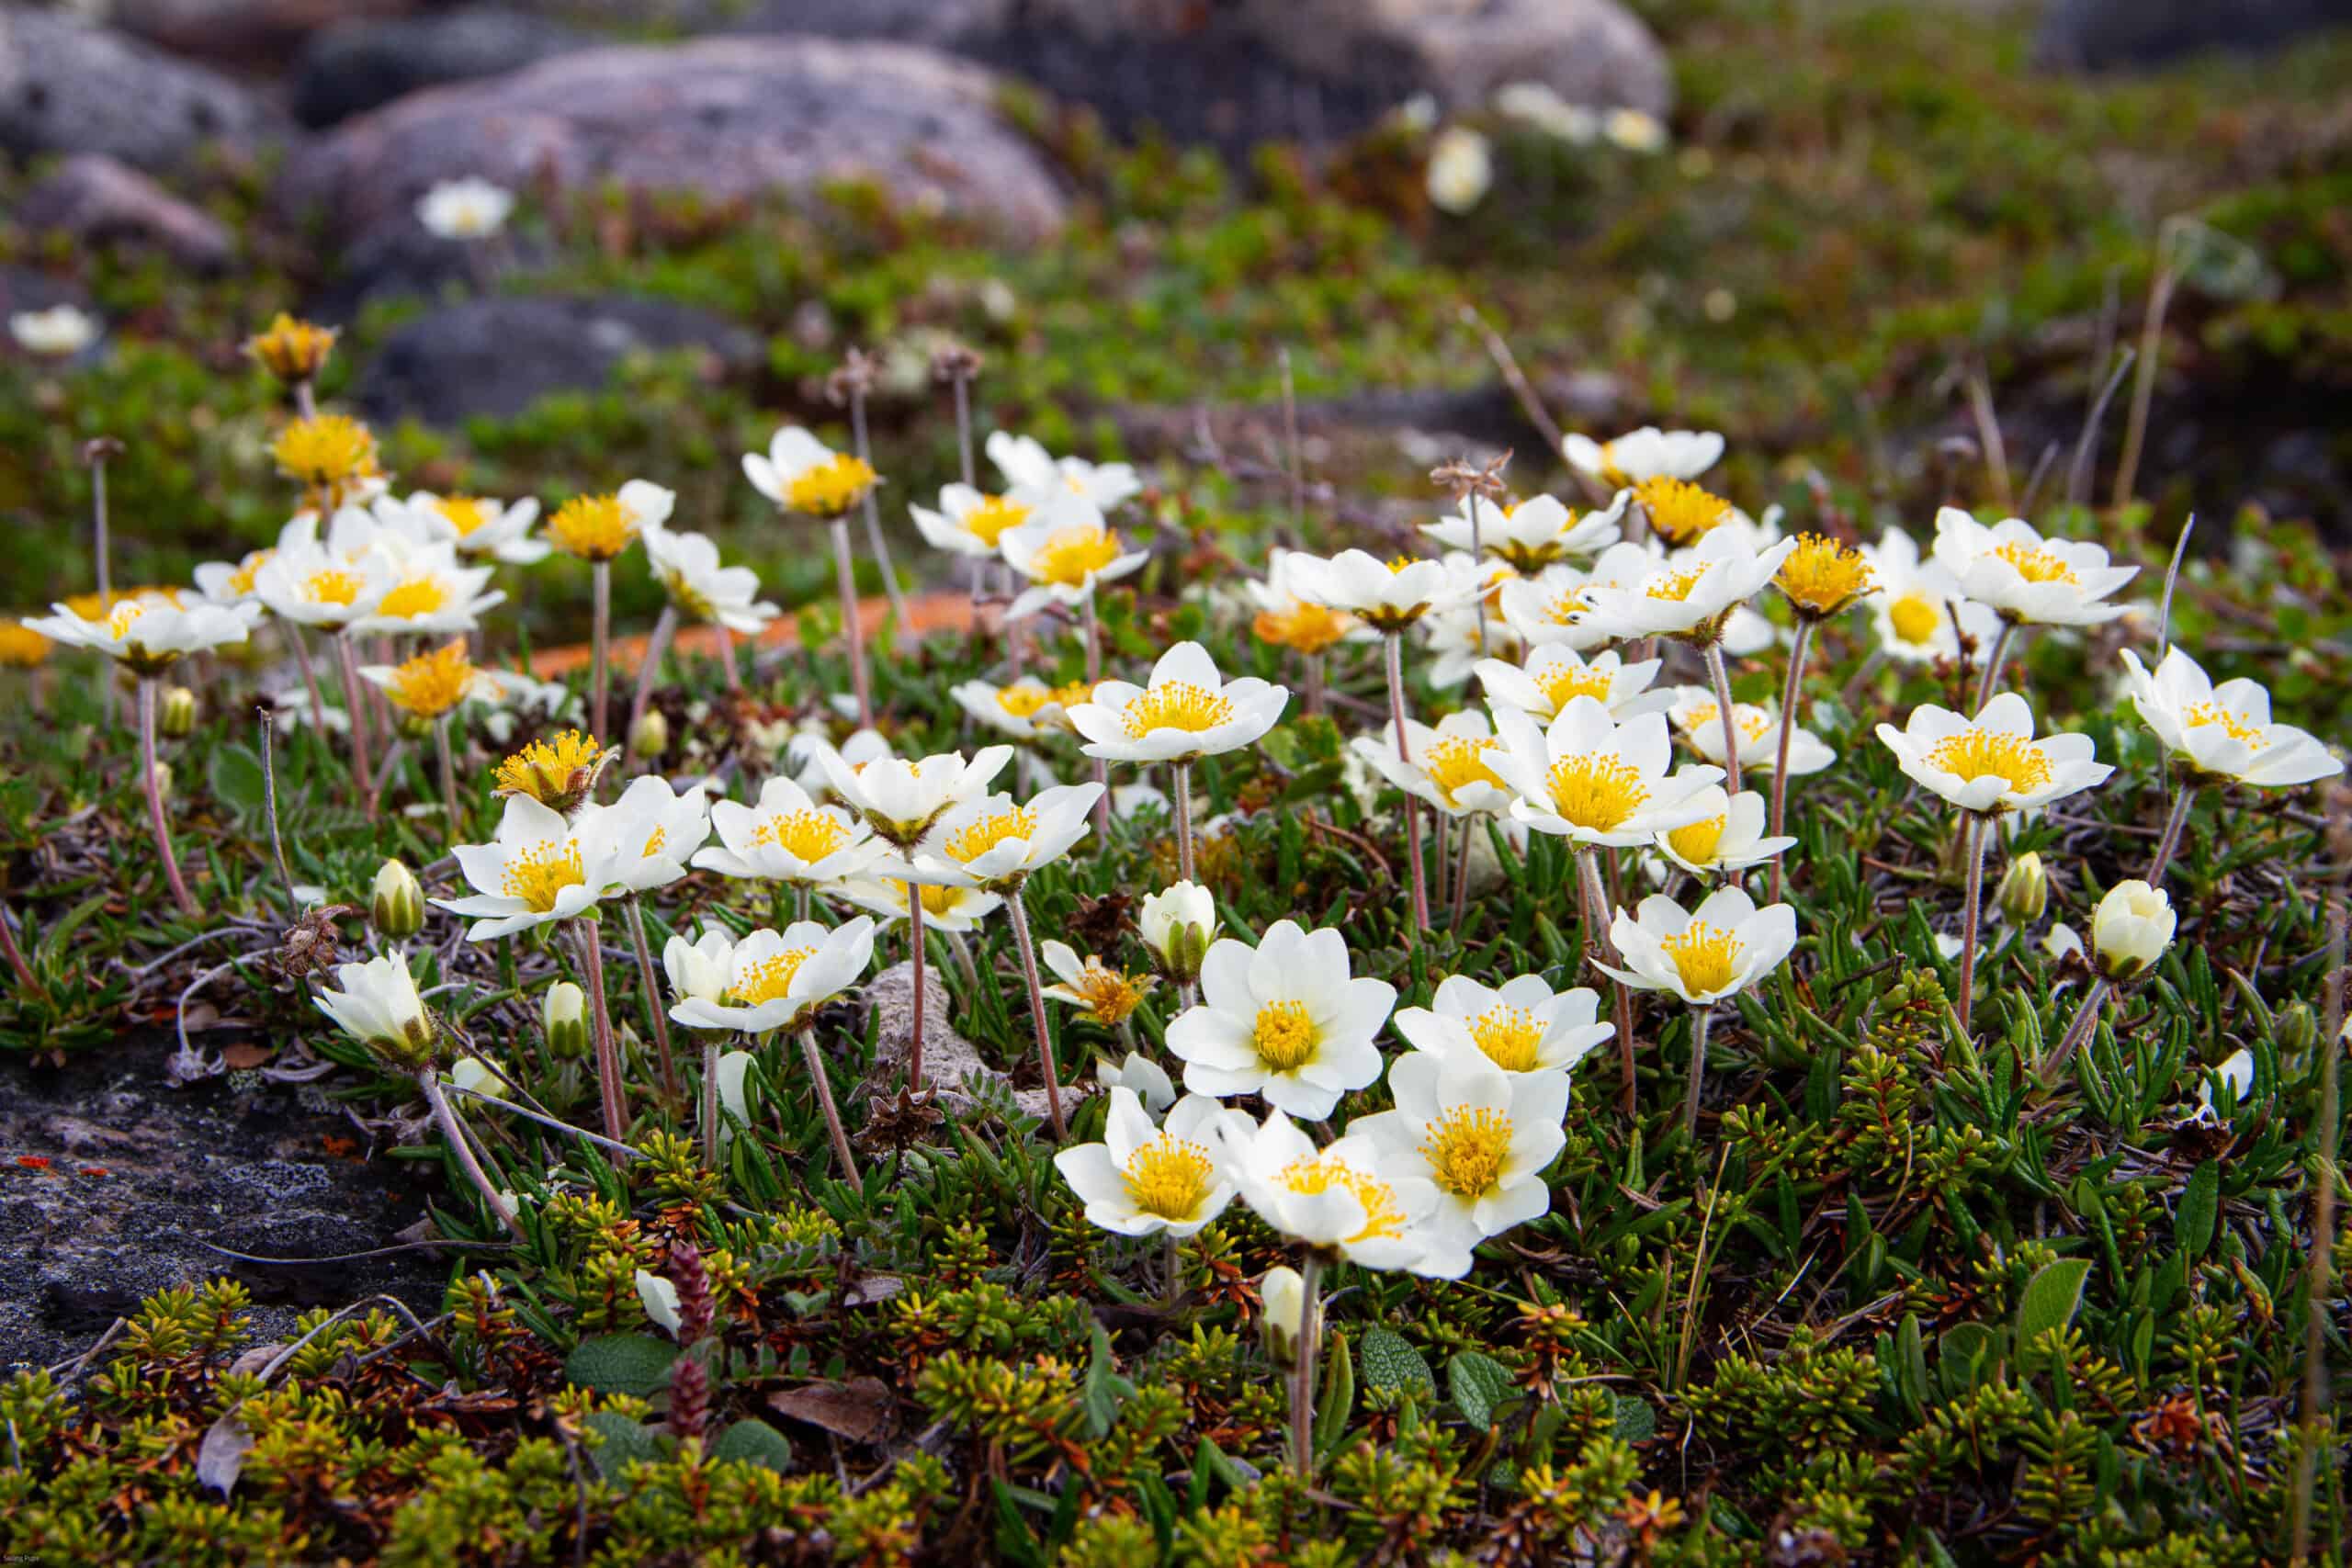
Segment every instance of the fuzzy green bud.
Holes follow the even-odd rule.
[[[2308,1051],[2316,1043],[2320,1032],[2316,1016],[2307,1000],[2296,999],[2275,1014],[2274,1025],[2276,1040],[2281,1052],[2298,1054]]]
[[[164,692],[159,707],[157,722],[160,735],[172,739],[183,739],[193,733],[198,715],[197,699],[192,690],[185,686],[172,686]]]
[[[589,1048],[589,1032],[585,1013],[585,996],[580,986],[571,981],[560,981],[549,987],[543,999],[542,1021],[549,1050],[559,1057],[583,1055]]]
[[[1146,896],[1138,916],[1139,934],[1161,972],[1173,982],[1187,983],[1196,979],[1217,923],[1213,897],[1205,887],[1182,880],[1162,892]]]
[[[2049,879],[2040,854],[2029,851],[2010,862],[1997,886],[1996,904],[2004,919],[2012,926],[2022,930],[2039,920],[2047,909],[2049,899]]]
[[[670,731],[666,719],[659,710],[649,707],[631,727],[627,739],[627,750],[631,758],[649,761],[660,758],[667,751],[670,741]]]
[[[386,938],[397,941],[415,935],[422,928],[424,917],[424,902],[421,888],[413,874],[399,858],[387,859],[377,874],[371,889],[370,918],[377,930]]]
[[[1295,1366],[1299,1351],[1302,1325],[1308,1307],[1303,1277],[1295,1269],[1283,1265],[1268,1270],[1259,1282],[1263,1311],[1261,1320],[1261,1337],[1271,1361],[1284,1371]]]

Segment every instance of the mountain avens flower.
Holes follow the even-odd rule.
[[[1133,1089],[1122,1085],[1112,1088],[1103,1142],[1064,1148],[1054,1156],[1056,1168],[1082,1202],[1087,1221],[1115,1235],[1192,1236],[1220,1216],[1236,1192],[1226,1168],[1227,1157],[1218,1127],[1225,1111],[1215,1100],[1191,1094],[1176,1103],[1158,1127]]]
[[[1350,977],[1351,957],[1340,932],[1328,929],[1308,932],[1288,919],[1269,927],[1256,948],[1228,938],[1208,948],[1201,976],[1203,1001],[1168,1024],[1168,1051],[1186,1064],[1182,1082],[1193,1092],[1222,1096],[1257,1093],[1279,1110],[1309,1119],[1329,1116],[1345,1092],[1368,1086],[1381,1075],[1381,1055],[1374,1042],[1395,1002],[1396,988],[1384,980]]]

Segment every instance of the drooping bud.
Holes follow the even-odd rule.
[[[2006,921],[2021,930],[2039,920],[2047,909],[2049,898],[2049,879],[2041,859],[2037,852],[2028,852],[2010,862],[1998,883],[1996,902]]]
[[[2116,984],[2141,976],[2160,960],[2173,941],[2177,919],[2166,893],[2141,880],[2129,880],[2117,884],[2102,899],[2093,916],[2091,937],[2096,965],[2102,976]]]
[[[1277,1367],[1287,1370],[1296,1365],[1304,1317],[1308,1305],[1302,1275],[1285,1265],[1269,1269],[1259,1282],[1263,1311],[1260,1328],[1267,1353]]]
[[[424,900],[417,879],[399,858],[387,859],[377,874],[371,889],[370,921],[383,936],[393,941],[404,940],[421,931],[424,917]]]
[[[193,732],[198,714],[197,699],[192,690],[185,686],[172,686],[164,692],[158,713],[158,730],[163,737],[173,739],[184,739]]]
[[[1188,881],[1180,881],[1160,893],[1147,895],[1138,916],[1138,928],[1143,941],[1165,976],[1182,985],[1196,979],[1217,923],[1214,899],[1206,888]]]
[[[543,1000],[542,1020],[548,1048],[558,1057],[571,1057],[584,1054],[590,1046],[584,991],[575,982],[560,981],[549,987]]]
[[[659,710],[650,707],[638,718],[628,734],[627,750],[631,758],[648,761],[658,759],[668,750],[670,737],[667,720]]]

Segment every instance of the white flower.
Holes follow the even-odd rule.
[[[341,989],[322,989],[315,998],[317,1007],[355,1040],[370,1046],[390,1046],[400,1052],[420,1052],[431,1044],[435,1030],[425,1010],[403,955],[390,951],[364,963],[344,963],[335,969],[335,983]]]
[[[720,1105],[726,1121],[749,1123],[749,1110],[747,1079],[753,1059],[752,1053],[741,1049],[723,1053],[718,1059],[717,1070]],[[723,1132],[731,1134],[732,1127],[728,1125]]]
[[[1177,1099],[1174,1085],[1162,1066],[1139,1053],[1130,1052],[1122,1064],[1099,1063],[1095,1080],[1105,1092],[1123,1088],[1136,1097],[1145,1110],[1154,1116],[1164,1114]]]
[[[954,554],[983,558],[996,558],[1003,534],[1029,520],[1043,497],[1025,498],[1020,491],[993,496],[967,484],[951,483],[942,488],[938,510],[910,505],[910,511],[918,529],[928,544]]]
[[[1659,851],[1677,865],[1700,875],[1732,874],[1770,860],[1797,843],[1793,836],[1765,837],[1767,808],[1763,795],[1749,789],[1729,797],[1721,785],[1711,785],[1701,794],[1708,813],[1683,826],[1658,833],[1655,839]]]
[[[253,581],[253,593],[273,615],[296,625],[340,630],[371,612],[390,584],[381,560],[364,547],[358,555],[347,554],[333,533],[327,543],[306,542],[282,548],[258,567]]]
[[[1619,638],[1668,636],[1703,644],[1719,638],[1730,614],[1770,582],[1783,559],[1797,547],[1792,538],[1758,549],[1746,530],[1719,526],[1703,535],[1694,546],[1659,559],[1640,543],[1613,546],[1595,565],[1590,592],[1592,615]]]
[[[1018,889],[1035,870],[1060,858],[1091,829],[1088,816],[1105,786],[1090,781],[1081,784],[1052,786],[1038,793],[1025,805],[1016,806],[1009,795],[998,795],[959,803],[940,818],[912,863],[918,880],[938,884],[969,886],[1001,894]]]
[[[968,680],[952,688],[950,694],[963,709],[985,726],[1019,739],[1034,740],[1054,733],[1069,733],[1068,708],[1091,697],[1093,687],[1082,680],[1063,687],[1050,687],[1034,676],[1024,675],[1001,687],[982,679]]]
[[[254,604],[177,604],[158,593],[117,598],[101,618],[86,619],[63,604],[52,604],[52,616],[28,620],[27,628],[60,644],[96,649],[144,675],[156,674],[187,654],[244,642],[262,612]]]
[[[2090,934],[2091,947],[2098,972],[2111,982],[2123,982],[2147,972],[2162,958],[2176,935],[2177,917],[2166,892],[2137,879],[2121,881],[2109,889],[2094,910]]]
[[[2221,1120],[2222,1113],[2216,1105],[2212,1090],[2212,1081],[2217,1077],[2231,1096],[2232,1109],[2245,1100],[2254,1087],[2255,1065],[2250,1053],[2242,1047],[2226,1058],[2199,1081],[2198,1120],[2210,1122]]]
[[[1475,669],[1490,703],[1513,707],[1544,723],[1555,718],[1568,701],[1580,694],[1597,699],[1620,724],[1644,713],[1665,711],[1674,700],[1671,693],[1650,689],[1663,661],[1654,659],[1626,664],[1615,650],[1603,650],[1589,660],[1563,642],[1538,643],[1521,665],[1497,660],[1482,660]]]
[[[1419,1261],[1424,1243],[1414,1228],[1437,1204],[1437,1189],[1419,1176],[1388,1168],[1379,1147],[1363,1137],[1343,1137],[1320,1151],[1281,1109],[1274,1109],[1261,1125],[1240,1111],[1227,1111],[1217,1126],[1230,1161],[1229,1170],[1248,1205],[1275,1232],[1310,1247],[1335,1252],[1363,1267],[1376,1269],[1407,1269]]]
[[[1139,570],[1148,558],[1148,551],[1128,551],[1119,535],[1109,527],[1099,510],[1084,497],[1073,494],[1041,504],[1029,520],[1001,536],[1000,551],[1005,562],[1030,583],[1005,611],[1008,619],[1023,618],[1054,604],[1074,607],[1089,600],[1100,584],[1122,579]]]
[[[1702,1006],[1737,993],[1775,969],[1793,949],[1797,937],[1795,909],[1786,903],[1758,908],[1744,890],[1724,886],[1690,913],[1668,896],[1654,895],[1643,900],[1637,914],[1616,910],[1610,934],[1625,968],[1603,967],[1611,975],[1637,988],[1671,992],[1694,1006]]]
[[[721,844],[697,850],[690,864],[731,877],[774,881],[811,887],[863,874],[885,850],[865,822],[841,807],[818,805],[796,781],[777,774],[766,780],[754,805],[722,800],[711,803],[710,816]]]
[[[1372,1084],[1381,1071],[1381,1055],[1374,1042],[1396,1000],[1396,988],[1383,980],[1350,978],[1350,955],[1341,932],[1328,928],[1309,933],[1286,919],[1269,928],[1256,949],[1228,938],[1209,947],[1201,970],[1202,1002],[1170,1022],[1165,1034],[1170,1053],[1185,1062],[1184,1083],[1193,1092],[1223,1096],[1259,1092],[1273,1107],[1310,1120],[1328,1116],[1344,1093]]]
[[[787,736],[781,745],[785,761],[794,779],[814,799],[826,802],[837,800],[824,761],[829,755],[854,769],[863,767],[866,762],[895,754],[886,738],[873,728],[861,728],[849,735],[837,749],[831,744],[822,719],[810,719]]]
[[[385,539],[364,562],[372,580],[367,609],[347,622],[351,631],[443,636],[473,630],[484,612],[505,601],[503,591],[483,592],[494,570],[493,567],[460,567],[454,547],[443,544],[408,549]]]
[[[1393,720],[1376,736],[1358,736],[1351,741],[1351,750],[1393,785],[1455,818],[1478,813],[1496,815],[1509,810],[1513,797],[1511,787],[1490,766],[1504,742],[1491,732],[1487,716],[1472,709],[1446,715],[1433,729],[1408,718],[1405,733],[1412,760],[1399,760]]]
[[[1571,556],[1591,556],[1619,538],[1630,492],[1620,491],[1606,509],[1578,513],[1550,495],[1538,495],[1507,507],[1475,493],[1460,502],[1460,515],[1423,525],[1422,531],[1449,548],[1467,551],[1473,548],[1472,516],[1476,515],[1478,544],[1484,554],[1503,561],[1519,573],[1533,574]]]
[[[1250,745],[1266,734],[1278,720],[1287,702],[1288,690],[1251,676],[1225,682],[1209,653],[1199,643],[1187,641],[1170,648],[1157,661],[1144,687],[1109,679],[1096,685],[1091,699],[1069,707],[1069,721],[1088,742],[1082,749],[1089,756],[1129,762],[1174,761],[1187,763]]]
[[[970,931],[1003,904],[1003,897],[971,886],[917,885],[913,893],[922,905],[926,930],[955,933]],[[886,930],[892,921],[910,919],[909,886],[906,882],[858,876],[840,883],[831,890],[841,897],[872,913]]]
[[[492,843],[454,845],[452,852],[474,893],[458,898],[434,898],[435,905],[476,920],[467,932],[471,941],[488,941],[540,924],[588,915],[613,881],[608,845],[589,842],[559,813],[526,794],[508,795]]]
[[[1505,581],[1497,596],[1503,621],[1532,649],[1557,646],[1578,651],[1598,648],[1611,639],[1612,628],[1591,614],[1594,581],[1589,573],[1568,565],[1555,565],[1534,577]]]
[[[1546,83],[1530,80],[1508,83],[1497,88],[1490,100],[1495,109],[1507,117],[1522,121],[1573,145],[1588,145],[1600,134],[1600,117],[1592,107],[1569,102]]]
[[[1889,528],[1876,546],[1860,547],[1883,591],[1871,599],[1870,609],[1882,652],[1899,662],[1918,664],[1960,658],[1960,633],[1965,633],[1980,655],[1988,649],[1999,628],[1999,616],[1990,607],[1966,599],[1952,574],[1932,559],[1922,562],[1917,543],[1903,530]]]
[[[1072,456],[1056,459],[1035,438],[999,431],[989,435],[984,452],[1003,477],[1011,491],[1035,504],[1060,491],[1077,495],[1099,510],[1107,513],[1139,492],[1143,486],[1132,466],[1125,463],[1096,464]]]
[[[442,1081],[462,1091],[495,1094],[501,1092],[504,1079],[493,1065],[482,1057],[469,1055],[458,1057],[441,1075]]]
[[[1546,729],[1513,708],[1495,710],[1504,749],[1489,757],[1489,765],[1521,797],[1512,804],[1512,816],[1540,831],[1567,836],[1580,844],[1624,846],[1646,843],[1658,832],[1693,821],[1704,807],[1700,792],[1724,776],[1720,767],[1687,766],[1668,776],[1671,745],[1663,716],[1644,714],[1619,727],[1598,699],[1581,695],[1572,698]]]
[[[1432,204],[1449,214],[1461,215],[1474,209],[1492,186],[1493,169],[1489,143],[1484,134],[1457,125],[1442,130],[1432,141],[1426,178],[1428,195]]]
[[[650,1319],[673,1334],[677,1333],[683,1322],[678,1291],[673,1281],[641,1269],[634,1272],[634,1283],[643,1309]]]
[[[1261,1331],[1269,1355],[1278,1368],[1288,1369],[1295,1365],[1300,1339],[1305,1331],[1307,1306],[1304,1280],[1297,1270],[1283,1265],[1268,1269],[1259,1281],[1262,1312]]]
[[[711,802],[700,784],[677,793],[663,777],[649,774],[633,780],[615,803],[606,807],[591,802],[582,807],[574,823],[587,859],[605,865],[611,879],[607,888],[637,893],[665,886],[686,875],[689,862],[709,836]]]
[[[662,964],[675,1001],[697,1000],[715,1006],[723,999],[730,976],[729,966],[735,942],[723,928],[705,926],[692,943],[681,934],[672,934],[663,947]]]
[[[1539,976],[1519,976],[1494,988],[1458,974],[1440,982],[1429,1009],[1408,1008],[1396,1013],[1396,1031],[1419,1051],[1441,1055],[1469,1055],[1510,1075],[1566,1075],[1589,1054],[1615,1035],[1614,1024],[1598,1021],[1600,998],[1590,987],[1555,993]]]
[[[1602,119],[1602,134],[1610,142],[1623,150],[1644,153],[1661,152],[1668,144],[1668,131],[1664,124],[1655,117],[1638,108],[1621,107],[1607,111]]]
[[[726,978],[718,999],[689,995],[671,1010],[671,1018],[693,1029],[733,1029],[753,1034],[805,1026],[817,1010],[856,981],[872,958],[875,927],[873,919],[861,915],[831,931],[813,921],[797,921],[780,932],[771,928],[757,928],[729,947],[723,964]]]
[[[420,199],[415,211],[420,221],[434,236],[447,240],[470,240],[489,237],[503,228],[515,202],[511,191],[474,175],[435,184]]]
[[[1668,716],[1677,732],[1707,761],[1722,764],[1724,757],[1724,734],[1720,709],[1712,690],[1695,685],[1672,689]],[[1743,769],[1770,773],[1778,764],[1781,726],[1774,710],[1759,704],[1734,702],[1733,727],[1738,737],[1738,754]],[[1794,728],[1789,738],[1788,773],[1793,777],[1820,772],[1834,763],[1838,752],[1801,726]]]
[[[840,518],[859,502],[878,480],[871,465],[853,455],[833,452],[801,426],[786,426],[775,433],[767,454],[747,453],[741,458],[744,473],[755,489],[782,509],[822,519]]]
[[[854,766],[839,753],[820,752],[820,761],[836,795],[854,810],[861,813],[876,833],[905,851],[912,848],[952,807],[984,795],[989,784],[1014,754],[1009,745],[982,749],[968,761],[958,752],[938,753],[911,762],[888,755]]]
[[[245,553],[237,562],[204,562],[196,567],[192,577],[198,591],[209,603],[226,605],[255,601],[255,584],[259,570],[280,551],[316,540],[317,519],[313,513],[299,515],[282,527],[275,546]]]
[[[1905,774],[1962,809],[1987,817],[2041,806],[2102,783],[2114,770],[2093,760],[2094,743],[2088,736],[2063,733],[2034,740],[2032,714],[2024,699],[2012,692],[1994,695],[1973,722],[1954,712],[1928,703],[1913,709],[1902,731],[1884,722],[1876,727],[1877,737],[1894,752]]]
[[[2062,961],[2070,955],[2082,955],[2086,953],[2086,948],[2078,932],[2070,925],[2063,921],[2053,923],[2039,943],[2044,952],[2052,961]]]
[[[2004,620],[2025,625],[2079,626],[2101,624],[2123,615],[2126,607],[2105,602],[2138,572],[2138,567],[2110,567],[2108,550],[2095,543],[2047,539],[2025,521],[2011,517],[1987,529],[1964,511],[1947,506],[1938,511],[1934,555],[1968,597],[1992,607]]]
[[[1136,919],[1140,937],[1163,971],[1178,980],[1189,980],[1197,975],[1218,923],[1213,897],[1207,888],[1191,881],[1178,881],[1163,891],[1146,895]]]
[[[1725,446],[1723,436],[1713,432],[1668,431],[1645,426],[1601,444],[1577,434],[1564,437],[1563,452],[1570,466],[1613,491],[1656,477],[1691,481],[1718,462]]]
[[[1276,548],[1270,552],[1264,580],[1244,579],[1243,591],[1257,611],[1252,628],[1260,639],[1315,655],[1341,641],[1363,642],[1373,640],[1375,634],[1351,616],[1303,599],[1294,591],[1292,563],[1305,558],[1296,550]]]
[[[428,491],[414,491],[401,501],[381,496],[373,504],[379,518],[395,513],[429,541],[449,544],[461,555],[485,557],[510,564],[527,565],[542,560],[552,551],[549,545],[530,536],[541,510],[537,499],[528,497],[510,502],[465,495],[441,495]]]
[[[1385,562],[1363,549],[1348,549],[1329,559],[1297,553],[1288,558],[1292,592],[1304,600],[1353,615],[1382,632],[1397,633],[1430,612],[1469,604],[1481,589],[1476,575],[1446,561],[1427,559]]]
[[[2258,682],[2242,677],[2215,685],[2198,662],[2176,645],[2167,652],[2152,676],[2129,649],[2120,654],[2126,668],[2125,687],[2140,715],[2169,751],[2199,781],[2226,781],[2265,787],[2291,786],[2339,775],[2344,766],[2316,738],[2301,728],[2270,722],[2268,692]]]
[[[1067,943],[1048,938],[1038,950],[1058,983],[1042,987],[1042,996],[1070,1004],[1107,1027],[1114,1027],[1127,1020],[1156,981],[1150,975],[1134,978],[1104,963],[1099,956],[1090,955],[1083,959]]]
[[[722,567],[717,545],[705,535],[695,532],[675,532],[659,526],[646,529],[642,536],[650,567],[672,603],[684,615],[743,636],[758,636],[780,613],[775,604],[758,601],[758,573],[746,566]]]
[[[1453,1279],[1468,1272],[1476,1245],[1549,1212],[1551,1195],[1542,1174],[1565,1145],[1564,1122],[1572,1081],[1566,1073],[1506,1074],[1477,1054],[1413,1052],[1397,1058],[1387,1073],[1396,1109],[1352,1122],[1347,1134],[1369,1140],[1382,1153],[1384,1168],[1413,1172],[1434,1185],[1439,1198],[1418,1229],[1426,1248],[1414,1271]]]
[[[1190,1236],[1216,1220],[1231,1201],[1236,1187],[1224,1168],[1226,1156],[1217,1125],[1224,1112],[1216,1100],[1192,1094],[1175,1105],[1163,1126],[1156,1126],[1134,1090],[1123,1085],[1111,1088],[1104,1142],[1069,1147],[1054,1156],[1055,1168],[1082,1201],[1088,1221],[1117,1235]]]
[[[12,313],[8,319],[11,334],[18,344],[30,354],[46,358],[70,358],[85,351],[99,335],[99,323],[95,317],[66,302],[44,310]]]

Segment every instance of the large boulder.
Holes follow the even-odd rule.
[[[2301,35],[2325,27],[2352,25],[2351,0],[2048,0],[2036,46],[2042,63],[2072,69],[2101,69],[2151,65],[2202,51],[2252,51],[2278,47]]]
[[[396,16],[413,8],[414,0],[107,0],[106,17],[114,28],[176,52],[241,70],[284,62],[318,29],[359,17]]]
[[[21,158],[46,152],[101,152],[142,169],[161,169],[182,163],[209,141],[248,146],[286,132],[284,118],[236,83],[202,67],[187,63],[120,33],[53,13],[0,5],[0,150]]]
[[[963,212],[1026,237],[1057,228],[1066,202],[1039,153],[997,115],[994,77],[982,69],[910,46],[809,38],[721,37],[673,45],[599,48],[566,54],[508,75],[427,89],[351,120],[297,152],[282,177],[277,197],[294,216],[322,215],[332,235],[348,241],[389,223],[413,222],[416,199],[435,183],[471,174],[515,189],[695,191],[720,200],[779,192],[804,194],[831,180],[870,178],[903,205]]]
[[[411,415],[429,424],[450,427],[474,416],[513,417],[549,392],[602,390],[623,360],[632,354],[700,348],[709,352],[721,370],[743,371],[760,364],[764,347],[758,335],[707,311],[662,300],[628,297],[587,298],[496,296],[469,299],[435,310],[399,327],[366,366],[356,385],[356,399],[368,418],[388,423]]]
[[[124,245],[158,251],[187,268],[208,273],[224,269],[233,255],[235,241],[225,225],[209,214],[168,193],[148,176],[103,153],[77,153],[25,193],[17,205],[16,220],[29,231],[64,233],[85,247],[102,248]]]
[[[586,36],[560,22],[529,12],[485,5],[410,17],[343,22],[312,35],[300,54],[292,83],[291,106],[297,119],[312,128],[332,125],[424,87],[509,73],[584,44]]]

